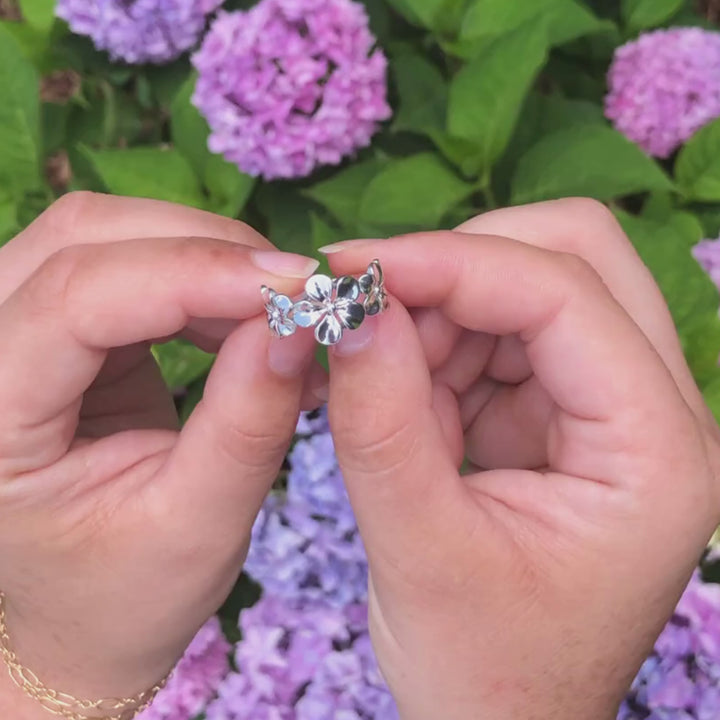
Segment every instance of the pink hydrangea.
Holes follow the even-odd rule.
[[[217,689],[230,670],[230,656],[231,646],[224,636],[218,619],[214,616],[200,629],[174,670],[166,686],[158,694],[149,708],[138,715],[136,720],[192,720],[201,712],[215,695]]]
[[[57,16],[67,21],[74,33],[90,37],[97,49],[108,51],[113,60],[122,60],[128,63],[166,63],[176,58],[195,45],[206,25],[206,17],[220,6],[224,0],[58,0],[56,11]]]
[[[307,176],[318,165],[335,165],[359,148],[368,145],[380,122],[392,115],[386,99],[386,60],[369,29],[366,11],[361,4],[348,0],[262,0],[248,11],[219,13],[193,60],[199,74],[193,101],[210,124],[209,148],[251,175],[271,179]]]
[[[692,251],[694,257],[708,274],[716,286],[720,287],[720,238],[714,240],[710,239],[702,241],[695,245]]]
[[[652,156],[666,158],[706,123],[720,116],[720,33],[693,27],[684,27],[649,32],[618,48],[608,74],[609,91],[605,100],[605,113],[618,130]]]

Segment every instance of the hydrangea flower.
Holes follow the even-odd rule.
[[[708,274],[714,283],[720,288],[720,238],[715,240],[708,239],[702,241],[693,247],[692,252],[694,257]]]
[[[605,113],[619,131],[651,155],[662,158],[667,157],[702,126],[720,115],[720,33],[693,27],[684,27],[650,32],[618,48],[608,74],[609,91],[605,101]]]
[[[158,694],[149,708],[139,714],[136,720],[190,720],[200,713],[214,696],[220,683],[230,670],[230,660],[231,645],[224,637],[217,617],[213,617],[200,629],[174,670],[167,684]]]
[[[326,602],[338,606],[366,600],[367,594],[367,559],[334,452],[334,446],[323,410],[312,422],[320,429],[309,437],[299,439],[289,456],[290,468],[285,492],[272,494],[265,503],[253,528],[252,541],[244,569],[270,593],[284,598]]]
[[[193,101],[210,125],[209,148],[251,175],[269,179],[307,176],[317,165],[335,165],[357,149],[368,145],[380,122],[390,117],[391,111],[386,101],[386,57],[375,45],[364,6],[352,0],[262,0],[248,11],[220,12],[192,61],[199,73]]]
[[[704,583],[697,571],[681,599],[674,614],[657,641],[653,652],[643,665],[633,684],[630,692],[620,709],[618,720],[716,720],[720,714],[720,585]]]
[[[376,720],[398,720],[397,710],[378,670],[367,631],[367,608],[362,605],[351,605],[342,609],[323,604],[265,596],[254,606],[241,612],[240,623],[243,639],[236,647],[235,660],[238,672],[229,674],[220,685],[217,699],[206,710],[206,720],[359,720],[366,717]]]
[[[122,60],[128,63],[167,63],[195,45],[205,27],[207,16],[218,8],[224,0],[58,0],[56,11],[57,16],[67,21],[74,33],[90,37],[97,49],[108,51],[113,60]]]

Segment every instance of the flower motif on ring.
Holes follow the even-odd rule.
[[[315,326],[315,337],[318,342],[325,345],[333,345],[340,341],[345,329],[355,329],[360,326],[365,316],[363,304],[357,301],[360,291],[359,282],[354,278],[346,275],[333,280],[327,275],[317,274],[308,279],[305,286],[306,298],[296,303],[293,309],[291,318],[297,326],[304,327]]]
[[[371,316],[379,313],[386,309],[388,305],[388,300],[384,285],[384,280],[382,270],[379,262],[376,258],[367,268],[367,272],[359,277],[359,285],[361,290],[366,296],[364,304],[365,311],[367,315]]]
[[[261,290],[265,303],[265,309],[267,314],[268,324],[270,328],[277,336],[284,337],[292,335],[296,329],[296,324],[290,315],[293,308],[292,300],[287,296],[276,292],[270,288],[262,286]]]

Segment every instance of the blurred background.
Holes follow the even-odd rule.
[[[449,228],[488,209],[570,196],[590,196],[608,205],[655,276],[671,309],[690,367],[712,411],[720,418],[720,328],[717,287],[720,271],[720,0],[0,0],[0,244],[5,244],[64,193],[86,190],[152,198],[190,205],[246,221],[284,249],[312,255],[322,244],[354,237],[386,237],[402,231]],[[301,720],[395,718],[397,714],[374,661],[367,633],[366,559],[338,469],[324,411],[302,417],[288,462],[256,525],[246,572],[218,616],[208,622],[143,720]],[[631,690],[619,716],[630,720],[715,720],[720,717],[720,620],[720,588],[712,551]],[[198,401],[214,357],[177,339],[153,349],[184,421]]]

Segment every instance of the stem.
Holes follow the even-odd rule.
[[[490,210],[495,209],[499,206],[492,187],[491,170],[487,169],[484,173],[479,187],[485,199],[486,207]]]

